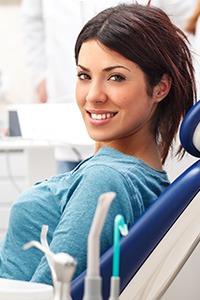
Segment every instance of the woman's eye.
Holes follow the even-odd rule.
[[[119,74],[113,74],[115,75],[111,75],[109,78],[109,80],[113,81],[120,82],[125,80],[125,77]]]
[[[90,79],[90,76],[88,74],[84,73],[81,73],[77,74],[77,75],[80,80],[86,80]]]

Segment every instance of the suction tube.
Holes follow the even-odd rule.
[[[114,228],[114,244],[113,263],[113,273],[111,279],[111,285],[110,296],[108,300],[117,300],[119,299],[120,281],[119,271],[120,259],[120,233],[124,236],[128,234],[128,229],[123,216],[119,214],[115,217]]]

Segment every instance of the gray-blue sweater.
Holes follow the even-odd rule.
[[[117,195],[109,210],[101,237],[101,254],[107,250],[113,244],[113,231],[114,219],[117,214],[122,214],[127,224],[131,225],[158,196],[169,184],[168,178],[165,172],[158,171],[148,166],[138,159],[121,153],[108,147],[102,147],[95,155],[86,160],[81,163],[71,172],[56,176],[38,183],[20,195],[12,207],[10,217],[8,230],[5,238],[0,245],[0,277],[29,281],[41,282],[51,284],[51,276],[48,264],[42,252],[34,248],[27,250],[22,250],[22,246],[26,243],[32,240],[40,240],[41,225],[45,224],[49,226],[48,239],[51,249],[54,253],[65,252],[74,257],[78,262],[78,264],[75,276],[81,273],[86,267],[87,243],[87,239],[99,196],[104,192],[114,191]]]

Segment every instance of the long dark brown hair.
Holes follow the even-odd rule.
[[[158,84],[165,73],[171,77],[172,81],[172,85],[169,93],[158,105],[154,118],[154,129],[160,149],[162,163],[164,163],[177,132],[181,120],[196,100],[196,92],[192,61],[185,34],[179,28],[172,24],[168,16],[161,9],[147,5],[145,6],[137,4],[122,4],[109,8],[101,12],[89,21],[88,21],[79,34],[75,47],[75,58],[77,63],[80,49],[82,44],[88,40],[93,39],[101,43],[130,60],[139,65],[146,75],[147,83],[147,91],[150,96],[154,86]],[[181,147],[177,153],[182,154]]]

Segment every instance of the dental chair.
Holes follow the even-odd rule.
[[[174,181],[170,185],[138,220],[131,227],[127,236],[122,238],[120,242],[120,278],[121,282],[120,293],[120,300],[147,300],[160,299],[181,269],[197,245],[200,239],[200,160],[198,160],[187,169]],[[198,101],[187,114],[182,123],[180,130],[180,139],[183,146],[188,153],[196,157],[200,158],[200,101]],[[100,270],[102,278],[102,292],[104,300],[109,299],[110,289],[110,279],[112,275],[112,266],[113,248],[111,248],[100,258]],[[82,300],[84,292],[84,279],[87,272],[83,272],[82,274],[72,281],[71,290],[72,298],[76,300]]]

